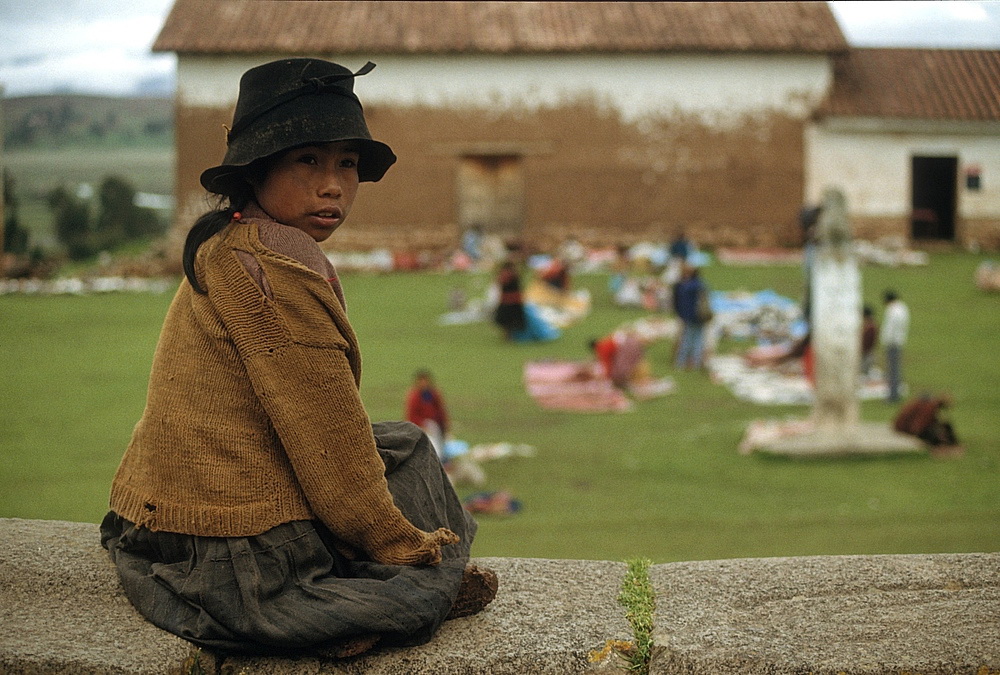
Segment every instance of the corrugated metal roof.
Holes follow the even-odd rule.
[[[320,54],[572,53],[587,52],[622,53],[676,51],[822,53],[845,51],[848,45],[826,2],[474,2],[466,1],[368,2],[244,0],[176,0],[153,47],[154,51],[207,54],[261,53]]]
[[[882,49],[864,48],[836,57],[834,83],[829,97],[819,110],[819,115],[936,120],[1000,121],[1000,50]]]

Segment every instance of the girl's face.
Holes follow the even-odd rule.
[[[325,241],[347,218],[358,190],[358,168],[359,154],[357,144],[351,141],[342,141],[293,148],[280,154],[271,166],[263,180],[254,185],[257,202],[273,218],[280,223],[297,228],[307,233],[317,242]]]

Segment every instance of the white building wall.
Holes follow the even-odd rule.
[[[1000,123],[947,123],[909,122],[859,119],[855,120],[834,120],[807,126],[805,146],[805,202],[818,204],[826,187],[839,187],[845,195],[849,212],[854,215],[870,217],[907,217],[911,207],[911,157],[916,156],[953,156],[958,158],[957,214],[961,218],[1000,218]],[[966,169],[977,166],[981,173],[981,188],[977,191],[966,190],[964,178]]]
[[[373,73],[357,80],[356,90],[365,104],[450,106],[467,105],[507,107],[554,106],[582,99],[595,100],[618,111],[626,121],[677,111],[696,114],[715,124],[724,124],[746,114],[778,110],[804,119],[829,88],[831,71],[824,55],[708,55],[696,54],[626,55],[408,56],[375,54],[368,57],[379,66]],[[182,54],[178,61],[178,96],[182,104],[197,106],[232,106],[237,98],[239,77],[246,69],[279,57],[209,57]],[[354,70],[364,65],[365,57],[326,57]]]

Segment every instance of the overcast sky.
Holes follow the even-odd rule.
[[[123,95],[142,93],[170,94],[173,88],[175,60],[172,54],[151,54],[151,47],[173,0],[0,0],[0,83],[8,97],[62,91]],[[947,0],[923,1],[834,1],[830,3],[848,41],[856,46],[1000,48],[1000,0],[975,1]]]

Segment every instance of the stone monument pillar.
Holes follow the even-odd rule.
[[[827,190],[818,224],[818,250],[813,264],[810,284],[812,313],[811,337],[816,373],[814,420],[819,428],[837,428],[855,425],[860,418],[857,391],[860,368],[860,340],[862,305],[861,279],[848,221],[844,197],[838,190]]]
[[[825,192],[818,227],[818,248],[811,274],[811,341],[815,362],[815,402],[810,420],[786,423],[790,432],[758,448],[760,452],[805,458],[856,455],[873,455],[926,451],[924,444],[916,438],[895,432],[889,424],[861,422],[858,394],[860,375],[860,354],[862,299],[861,277],[852,241],[844,196],[839,190],[830,189]]]

